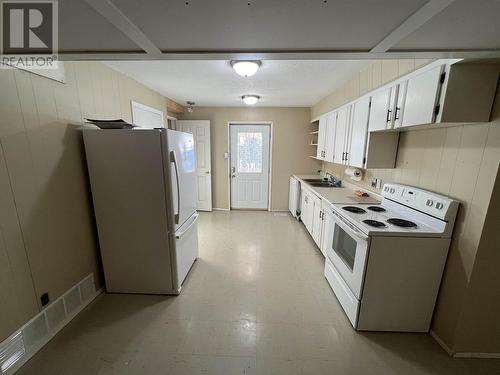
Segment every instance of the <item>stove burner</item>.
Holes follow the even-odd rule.
[[[385,212],[386,210],[386,209],[380,206],[371,206],[366,209],[376,212]]]
[[[373,227],[380,228],[386,227],[386,225],[380,221],[367,219],[368,220],[363,220],[363,224],[364,223],[368,225]]]
[[[417,226],[417,224],[407,220],[395,218],[391,218],[386,221],[394,225],[399,227],[412,228],[416,228]]]
[[[360,214],[365,213],[367,212],[363,209],[358,207],[352,206],[345,206],[341,208],[347,211],[353,213]]]

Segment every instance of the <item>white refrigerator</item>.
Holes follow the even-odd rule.
[[[182,284],[198,255],[198,245],[196,201],[196,163],[194,143],[192,134],[166,129],[104,129],[84,128],[83,135],[106,287],[109,293],[180,294]]]

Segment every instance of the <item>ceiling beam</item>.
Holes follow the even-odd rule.
[[[430,0],[408,18],[382,40],[376,46],[372,48],[370,52],[375,53],[383,53],[389,50],[406,37],[415,31],[440,12],[450,5],[455,0]]]
[[[144,50],[149,55],[157,55],[162,54],[160,50],[137,26],[119,9],[109,0],[86,0],[87,3],[112,24],[123,33],[138,46]]]
[[[368,60],[395,59],[439,59],[452,58],[475,59],[500,59],[500,49],[495,50],[466,50],[434,51],[392,51],[384,53],[375,53],[364,51],[280,51],[254,52],[235,52],[195,51],[191,52],[185,51],[174,51],[151,55],[146,53],[126,52],[127,51],[116,52],[66,51],[59,51],[59,59],[65,61],[77,61],[81,60],[92,61],[121,60],[245,60],[249,59],[268,60]]]

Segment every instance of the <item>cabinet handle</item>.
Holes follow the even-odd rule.
[[[350,153],[346,152],[345,153],[345,161],[348,161],[348,154]]]
[[[389,109],[387,113],[387,115],[386,122],[390,122],[390,117],[392,116],[390,116],[392,112],[393,111]]]
[[[394,120],[399,120],[400,107],[396,107],[395,113]]]

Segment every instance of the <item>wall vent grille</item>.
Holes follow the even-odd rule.
[[[82,301],[80,295],[80,288],[77,286],[70,290],[64,297],[64,304],[66,309],[66,313],[67,315],[71,315],[78,307],[81,303]]]
[[[18,332],[18,333],[12,336],[7,340],[0,345],[0,363],[2,374],[4,374],[25,355],[26,352],[22,336],[22,332]]]
[[[28,350],[33,347],[38,343],[42,341],[45,336],[50,332],[48,328],[45,314],[40,314],[34,318],[29,324],[27,324],[23,330],[23,336],[26,347]]]
[[[0,374],[5,375],[12,375],[53,337],[102,291],[95,291],[93,273],[85,278],[48,306],[27,323],[20,328],[4,341],[0,343]]]
[[[49,327],[50,330],[54,330],[63,322],[66,317],[66,315],[63,300],[59,299],[53,303],[45,310]]]

